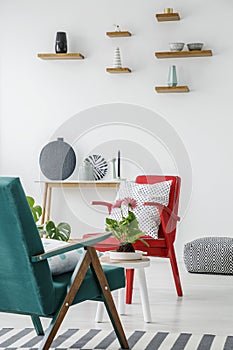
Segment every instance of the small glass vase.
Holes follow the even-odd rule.
[[[94,174],[92,165],[89,162],[85,161],[84,161],[82,165],[79,168],[79,175],[78,177],[80,181],[94,181]]]
[[[177,86],[177,80],[176,67],[177,66],[173,65],[169,67],[168,83],[168,86],[173,87],[173,86]]]

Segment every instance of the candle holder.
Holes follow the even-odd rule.
[[[117,176],[120,180],[121,166],[120,151],[119,152],[118,150],[117,164]]]

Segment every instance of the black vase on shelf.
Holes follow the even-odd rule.
[[[55,51],[57,54],[62,53],[67,53],[67,40],[66,33],[64,32],[58,32],[57,31],[56,36]]]

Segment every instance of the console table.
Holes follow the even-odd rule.
[[[70,188],[68,189],[77,188],[84,188],[84,187],[88,188],[92,187],[97,188],[116,188],[120,185],[120,181],[43,181],[44,185],[43,205],[42,208],[43,210],[41,220],[41,225],[45,222],[49,221],[51,208],[52,190],[54,188]]]

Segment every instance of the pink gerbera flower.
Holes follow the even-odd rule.
[[[120,199],[116,200],[116,201],[112,206],[112,208],[121,208],[121,207],[123,200],[121,199]]]
[[[130,209],[134,210],[137,206],[137,201],[135,199],[128,197],[126,198],[122,201],[124,205],[127,205]]]

